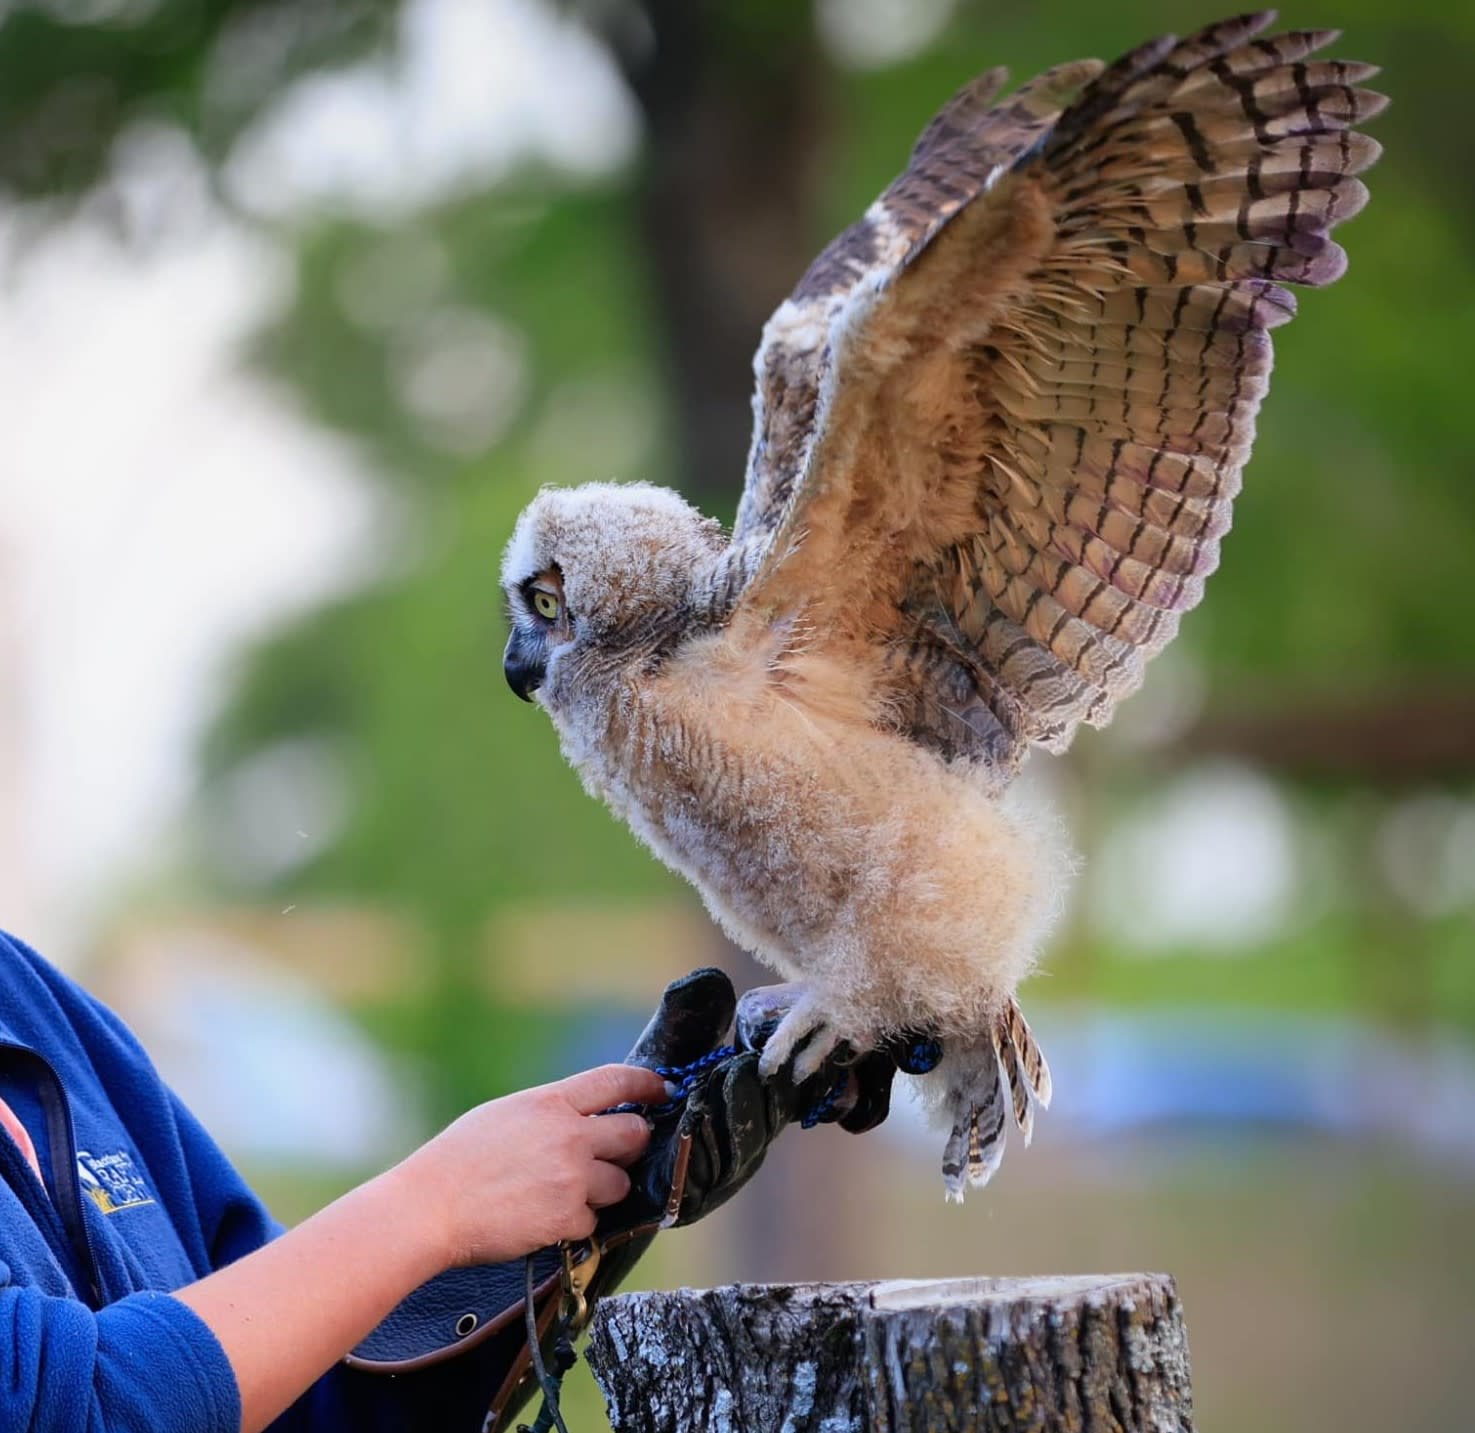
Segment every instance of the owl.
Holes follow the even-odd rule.
[[[995,102],[1006,76],[994,70],[969,83],[924,129],[904,173],[815,262],[767,323],[756,358],[755,426],[740,505],[730,534],[672,492],[638,482],[543,490],[520,517],[502,567],[511,628],[504,668],[512,689],[550,715],[568,761],[659,857],[692,882],[729,935],[798,986],[762,1059],[804,1078],[845,1042],[859,1053],[903,1031],[938,1036],[945,1058],[923,1081],[947,1131],[941,1166],[950,1199],[993,1175],[1012,1120],[1025,1136],[1052,1093],[1048,1069],[1015,998],[1044,936],[1066,872],[1056,844],[1005,792],[1031,747],[1062,752],[1081,723],[1102,726],[1199,600],[1227,529],[1272,364],[1270,332],[1296,311],[1286,284],[1327,285],[1346,267],[1330,227],[1361,210],[1378,145],[1352,127],[1383,109],[1366,65],[1313,58],[1336,34],[1308,30],[1261,37],[1274,15],[1258,13],[1142,45],[1114,63],[1064,63]]]

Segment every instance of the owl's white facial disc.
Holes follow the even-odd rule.
[[[502,583],[516,615],[520,591],[526,583],[551,570],[559,572],[576,639],[613,633],[655,612],[678,610],[690,591],[694,570],[724,546],[721,529],[672,491],[647,484],[596,483],[569,489],[544,489],[522,514],[507,548],[502,569]]]
[[[588,678],[591,663],[607,668],[611,656],[634,659],[642,647],[677,635],[695,577],[724,546],[722,530],[671,491],[645,484],[593,484],[571,489],[544,489],[522,514],[505,553],[502,572],[512,630],[503,663],[508,682],[519,696],[538,699],[551,712]]]

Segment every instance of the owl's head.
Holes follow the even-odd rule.
[[[677,619],[690,595],[694,578],[726,543],[719,524],[706,518],[674,492],[648,484],[595,483],[569,489],[545,488],[521,514],[503,559],[502,581],[508,604],[511,631],[504,658],[504,670],[513,692],[527,700],[548,680],[550,665],[574,650],[614,646],[669,625],[661,619]]]

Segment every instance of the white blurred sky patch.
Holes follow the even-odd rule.
[[[1377,855],[1384,877],[1392,890],[1407,907],[1426,919],[1439,918],[1463,908],[1475,907],[1475,801],[1448,792],[1425,791],[1398,802],[1385,816],[1377,834]]]
[[[633,159],[639,141],[637,110],[606,50],[576,21],[538,0],[415,0],[404,10],[393,58],[298,80],[240,146],[226,170],[230,193],[252,212],[278,217],[313,207],[345,208],[390,217],[468,186],[482,186],[530,159],[576,174],[601,175]]]
[[[488,449],[507,428],[524,401],[529,384],[525,341],[518,331],[486,314],[461,307],[429,311],[398,336],[391,350],[391,375],[401,406],[411,415],[424,442],[441,451],[466,457]]]
[[[147,128],[120,143],[109,204],[146,243],[129,247],[108,236],[94,203],[16,260],[21,219],[0,213],[0,391],[5,395],[6,439],[0,459],[0,691],[0,924],[26,928],[62,959],[81,949],[119,886],[158,866],[192,789],[194,752],[242,643],[357,578],[375,562],[374,515],[353,449],[303,420],[283,394],[240,370],[240,344],[284,298],[285,264],[271,242],[217,212],[187,141],[172,131]],[[277,220],[323,205],[398,213],[534,158],[576,173],[599,173],[629,160],[638,142],[638,115],[605,51],[572,21],[536,0],[415,0],[405,9],[398,57],[300,81],[244,140],[229,166],[228,183],[246,206]],[[432,353],[401,375],[422,422],[441,423],[449,447],[485,442],[490,420],[458,427],[443,414],[446,393],[423,391],[436,374]],[[485,390],[487,362],[471,368]]]
[[[201,728],[220,696],[229,659],[243,641],[351,579],[367,552],[371,510],[348,447],[309,426],[274,392],[238,370],[236,347],[281,291],[281,272],[270,251],[220,222],[143,258],[83,223],[53,234],[13,274],[0,323],[0,391],[6,395],[6,441],[0,467],[0,605],[10,609],[17,672],[4,674],[21,752],[21,802],[13,833],[28,889],[0,892],[41,923],[54,946],[75,944],[115,880],[152,865],[158,842],[191,790],[191,763]]]
[[[1291,809],[1271,780],[1250,768],[1226,763],[1197,767],[1171,782],[1108,832],[1088,872],[1092,913],[1100,926],[1128,947],[1145,953],[1187,948],[1233,952],[1270,937],[1291,919],[1301,886],[1301,865]]]
[[[821,41],[837,63],[856,69],[870,69],[895,64],[910,58],[929,47],[952,18],[957,6],[956,0],[816,0],[816,21]]]

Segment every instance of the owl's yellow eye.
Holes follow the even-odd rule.
[[[532,601],[534,609],[539,616],[551,622],[558,619],[560,612],[560,603],[557,597],[550,593],[540,589],[535,589],[532,595]]]

